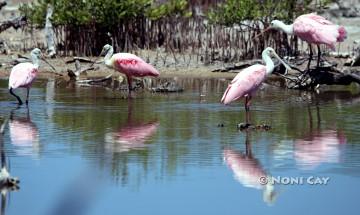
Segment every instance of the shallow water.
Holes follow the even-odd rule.
[[[5,155],[11,174],[20,178],[20,189],[2,196],[5,214],[208,214],[303,214],[304,207],[309,214],[325,214],[356,213],[358,207],[356,199],[360,190],[360,93],[356,91],[331,91],[314,94],[268,87],[258,93],[252,102],[251,121],[255,124],[267,123],[273,127],[270,131],[239,132],[235,125],[246,120],[242,102],[227,107],[218,103],[227,85],[227,81],[210,79],[206,80],[184,79],[179,81],[186,89],[183,93],[171,94],[155,94],[138,92],[132,100],[123,99],[122,93],[99,87],[58,87],[54,81],[37,81],[32,88],[29,108],[23,107],[16,109],[15,100],[6,93],[7,80],[0,80],[0,122],[10,117],[3,139]],[[266,186],[258,183],[259,178],[265,176],[279,180]],[[327,184],[312,184],[315,178],[328,178]]]

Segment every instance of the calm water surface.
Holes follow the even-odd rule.
[[[305,209],[307,214],[357,214],[360,183],[360,94],[357,90],[347,91],[329,91],[316,94],[285,90],[269,87],[259,92],[252,102],[251,121],[255,124],[267,123],[273,127],[270,131],[239,132],[235,125],[246,120],[242,102],[227,107],[218,103],[228,83],[220,80],[178,80],[186,89],[182,94],[164,94],[136,93],[136,98],[128,102],[121,93],[98,87],[59,87],[52,81],[37,81],[32,89],[29,108],[23,107],[16,109],[15,99],[7,95],[7,80],[0,80],[0,123],[10,117],[3,139],[5,155],[12,175],[18,176],[21,181],[19,190],[10,192],[2,196],[2,207],[6,214],[179,214],[303,214]],[[262,185],[257,181],[264,176],[284,180],[271,185]],[[311,184],[317,177],[329,179],[327,184]],[[302,180],[290,185],[287,179]],[[224,127],[217,126],[224,123]]]

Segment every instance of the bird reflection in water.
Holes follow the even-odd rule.
[[[316,106],[317,120],[317,128],[313,128],[313,120],[311,110],[308,106],[309,123],[310,132],[301,139],[296,139],[294,145],[294,157],[298,166],[302,169],[314,169],[322,163],[336,163],[340,162],[341,151],[339,146],[346,143],[346,138],[342,132],[334,129],[321,130],[321,119],[319,106]]]
[[[17,147],[16,152],[21,155],[38,155],[40,149],[39,136],[39,132],[36,125],[31,120],[29,112],[29,108],[26,108],[26,116],[16,117],[14,112],[19,109],[17,108],[10,112],[9,129],[10,135],[10,139],[12,144]]]
[[[270,183],[263,184],[261,183],[262,179],[271,177],[267,173],[263,168],[260,162],[253,156],[251,148],[250,133],[252,131],[245,131],[246,136],[245,145],[246,149],[245,153],[238,151],[233,150],[229,148],[224,149],[224,159],[226,163],[233,172],[235,179],[243,185],[243,186],[263,190],[263,199],[267,204],[271,205],[275,202],[277,195],[275,191],[274,185]]]
[[[112,152],[119,152],[117,153],[125,152],[136,149],[142,149],[148,147],[145,143],[148,139],[154,135],[158,129],[159,123],[158,121],[146,122],[148,123],[140,122],[134,122],[132,118],[132,109],[131,100],[129,100],[128,107],[128,117],[126,125],[121,126],[117,131],[105,134],[105,140],[106,144],[105,147],[107,151]]]

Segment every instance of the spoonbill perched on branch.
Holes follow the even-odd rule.
[[[18,100],[18,104],[22,106],[23,103],[19,96],[16,95],[13,91],[14,89],[19,88],[26,88],[27,90],[26,104],[28,104],[29,98],[29,94],[31,86],[36,77],[39,70],[39,59],[41,59],[49,65],[55,70],[55,68],[45,60],[42,55],[41,50],[37,48],[35,48],[30,52],[32,63],[26,62],[15,65],[12,69],[10,74],[9,81],[9,92]]]
[[[330,21],[321,16],[317,15],[313,13],[302,15],[295,19],[294,23],[288,25],[278,20],[273,20],[268,28],[264,30],[261,34],[271,29],[281,30],[282,31],[289,35],[297,35],[300,39],[309,43],[310,51],[310,56],[309,60],[308,67],[309,68],[313,53],[312,51],[311,44],[316,44],[318,49],[318,57],[317,66],[319,66],[320,62],[321,53],[319,44],[323,44],[326,45],[334,51],[336,42],[343,42],[347,36],[347,32],[343,26],[335,25]]]
[[[155,76],[155,77],[159,76],[159,72],[151,65],[147,63],[139,57],[133,54],[127,53],[119,53],[113,54],[114,51],[112,45],[106,44],[103,48],[100,55],[106,54],[104,60],[106,66],[114,69],[126,75],[128,83],[129,95],[132,89],[131,83],[133,75],[135,77]]]
[[[230,103],[243,97],[245,97],[245,108],[246,112],[250,110],[250,104],[252,96],[254,95],[256,91],[264,81],[268,75],[272,73],[275,67],[275,66],[270,56],[271,55],[275,56],[285,67],[288,70],[292,70],[276,53],[273,48],[269,47],[262,52],[262,58],[266,65],[257,64],[249,67],[245,69],[240,72],[236,76],[231,82],[227,88],[221,100],[222,103],[226,105]]]

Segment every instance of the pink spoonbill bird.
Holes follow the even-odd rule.
[[[288,70],[292,69],[283,61],[281,59],[272,48],[268,47],[262,53],[262,58],[266,65],[257,64],[249,67],[245,69],[240,72],[236,76],[231,82],[227,88],[221,100],[222,103],[226,105],[230,103],[243,97],[245,97],[245,108],[246,112],[250,110],[250,104],[252,96],[254,95],[256,91],[264,81],[268,75],[272,73],[275,67],[270,55],[274,55],[286,68]]]
[[[336,42],[343,42],[347,36],[347,32],[343,26],[336,25],[331,22],[323,17],[313,13],[302,15],[295,19],[294,23],[288,25],[278,20],[273,20],[270,26],[261,33],[263,33],[268,30],[271,29],[281,30],[282,31],[289,35],[294,35],[298,36],[302,40],[308,42],[310,45],[310,52],[309,65],[312,58],[313,52],[312,54],[311,44],[316,44],[318,49],[318,57],[317,66],[319,66],[321,54],[320,48],[319,44],[325,44],[334,51]]]
[[[9,92],[18,100],[18,104],[22,106],[23,103],[19,96],[16,95],[13,91],[14,89],[21,88],[26,88],[27,90],[26,105],[27,103],[28,105],[30,88],[32,84],[36,77],[39,70],[39,62],[40,58],[50,65],[44,58],[42,58],[41,50],[37,48],[36,48],[31,51],[31,57],[32,63],[27,62],[18,64],[12,68],[9,79]]]
[[[127,78],[129,93],[129,95],[132,89],[131,83],[132,85],[132,77],[139,77],[152,76],[156,77],[159,76],[159,72],[151,65],[147,63],[139,57],[133,54],[129,53],[119,53],[113,54],[114,52],[113,47],[107,43],[102,50],[101,55],[105,54],[104,62],[106,66],[114,69],[124,74]]]

